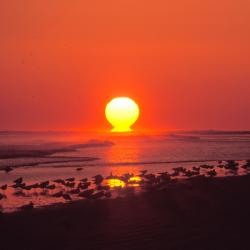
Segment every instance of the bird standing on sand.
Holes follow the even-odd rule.
[[[104,197],[105,193],[104,191],[99,191],[101,192],[98,192],[94,194],[93,194],[89,197],[92,199],[98,199]]]
[[[215,170],[211,170],[206,173],[211,177],[213,177],[217,176],[217,172]]]
[[[75,180],[75,178],[67,178],[66,181],[70,182],[74,182]]]
[[[87,182],[88,180],[88,178],[84,178],[79,181],[81,182]]]
[[[12,170],[14,169],[9,166],[8,166],[3,169],[7,174],[12,171],[14,171]]]
[[[79,189],[87,189],[91,184],[91,182],[87,182],[85,183],[79,183],[78,186]]]
[[[49,181],[43,181],[45,182],[41,182],[39,185],[39,187],[43,189],[47,188],[48,184],[49,186]]]
[[[68,194],[62,194],[62,197],[66,200],[71,201],[72,199],[70,195]]]
[[[3,184],[0,188],[1,189],[4,191],[7,189],[8,185],[6,183],[4,186]]]
[[[94,189],[88,189],[90,190],[86,190],[78,194],[79,197],[88,198],[94,193]]]
[[[0,193],[0,200],[5,199],[8,197],[4,194]]]
[[[141,170],[138,172],[142,173],[138,176],[143,177],[144,177],[148,171],[146,170]]]
[[[13,182],[17,184],[21,184],[23,182],[23,178],[21,177],[17,179],[13,181]]]
[[[103,179],[102,175],[97,175],[93,177],[94,181],[95,184],[98,185],[99,185],[103,182],[104,178]]]
[[[63,191],[60,191],[51,195],[53,197],[59,198],[63,196]]]

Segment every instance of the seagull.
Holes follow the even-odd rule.
[[[198,172],[199,170],[200,172],[200,167],[197,167],[193,166],[192,168],[193,170]]]
[[[15,184],[10,187],[12,187],[16,189],[17,188],[19,188],[24,189],[26,185],[24,184],[26,183],[21,183],[19,184]]]
[[[78,194],[78,196],[85,198],[89,198],[94,192],[94,189],[88,189],[90,190],[86,190]]]
[[[63,196],[63,191],[60,191],[54,194],[50,196],[54,197],[59,198]]]
[[[143,175],[144,175],[149,171],[145,170],[142,170],[139,172]]]
[[[207,173],[210,177],[214,177],[217,176],[217,172],[214,170],[210,170],[212,171],[208,171]]]
[[[91,182],[88,182],[84,183],[80,183],[78,184],[78,188],[83,189],[87,189],[91,184]]]
[[[5,190],[7,189],[8,185],[6,183],[4,186],[3,184],[0,188],[0,189]]]
[[[101,184],[103,182],[104,178],[100,175],[97,175],[93,177],[94,179],[94,183],[97,185]]]
[[[106,185],[98,185],[96,189],[100,191],[102,190],[106,190],[106,191],[110,190],[110,186]]]
[[[46,187],[48,189],[53,190],[57,187],[53,184],[51,185],[50,185]]]
[[[12,170],[14,169],[9,166],[8,166],[3,169],[6,173],[12,172],[10,171],[14,171]]]
[[[6,195],[0,193],[0,200],[8,198],[6,196]]]
[[[93,194],[89,197],[92,199],[97,199],[102,198],[105,194],[105,192],[103,191],[99,191],[101,192],[98,192],[94,194]]]
[[[62,179],[57,179],[52,182],[54,182],[60,184],[64,184],[65,181]]]
[[[105,197],[107,198],[111,198],[112,194],[109,190],[108,192],[105,193]]]
[[[24,192],[21,190],[17,191],[12,194],[16,196],[21,196],[25,197],[26,196]]]
[[[71,202],[72,199],[70,195],[68,194],[62,194],[62,197],[66,200],[70,200]]]
[[[49,186],[49,181],[43,181],[45,182],[41,182],[39,185],[41,189],[42,188],[43,190],[43,188],[47,188],[48,184]]]
[[[84,178],[79,181],[83,182],[87,182],[88,180],[88,178]]]
[[[64,184],[66,187],[73,188],[74,188],[75,184],[74,182],[67,182]]]
[[[71,182],[75,181],[75,178],[68,178],[65,180]]]
[[[74,189],[72,189],[72,190],[68,192],[71,194],[79,194],[80,193],[80,189],[78,188]]]
[[[17,179],[13,181],[13,182],[17,184],[21,184],[23,182],[23,178],[21,177]]]

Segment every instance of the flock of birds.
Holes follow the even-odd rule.
[[[0,201],[8,198],[5,192],[10,188],[14,189],[13,196],[21,196],[28,197],[34,195],[43,195],[56,198],[61,198],[66,201],[72,201],[74,197],[89,199],[112,198],[112,189],[122,189],[124,191],[129,193],[136,185],[145,190],[156,190],[163,188],[167,185],[176,181],[178,177],[195,178],[204,178],[217,176],[219,168],[228,171],[233,174],[237,174],[240,168],[247,170],[250,170],[250,160],[248,160],[242,165],[235,161],[231,160],[229,161],[219,161],[217,166],[204,164],[205,165],[195,166],[190,169],[179,167],[173,168],[171,172],[165,172],[157,174],[148,173],[147,170],[142,170],[139,175],[130,174],[128,173],[121,176],[117,176],[112,174],[105,178],[101,175],[94,176],[92,180],[85,178],[78,180],[74,178],[58,179],[51,181],[47,181],[31,184],[25,183],[22,177],[19,178],[13,181],[12,185],[7,185],[7,184],[0,186]],[[35,205],[31,202],[20,207],[19,208],[23,210],[31,210]]]

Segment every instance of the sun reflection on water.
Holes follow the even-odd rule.
[[[109,179],[108,182],[108,186],[109,184],[110,188],[124,188],[126,186],[125,182],[119,179]]]
[[[130,178],[129,181],[131,183],[137,183],[142,181],[142,178],[139,176],[134,176]]]

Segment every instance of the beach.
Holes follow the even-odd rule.
[[[248,236],[250,219],[250,198],[249,194],[250,184],[250,175],[240,176],[202,179],[196,178],[179,182],[168,188],[110,200],[85,200],[43,208],[0,215],[1,249],[23,249],[27,250],[32,249],[200,249],[246,249],[249,244]]]

